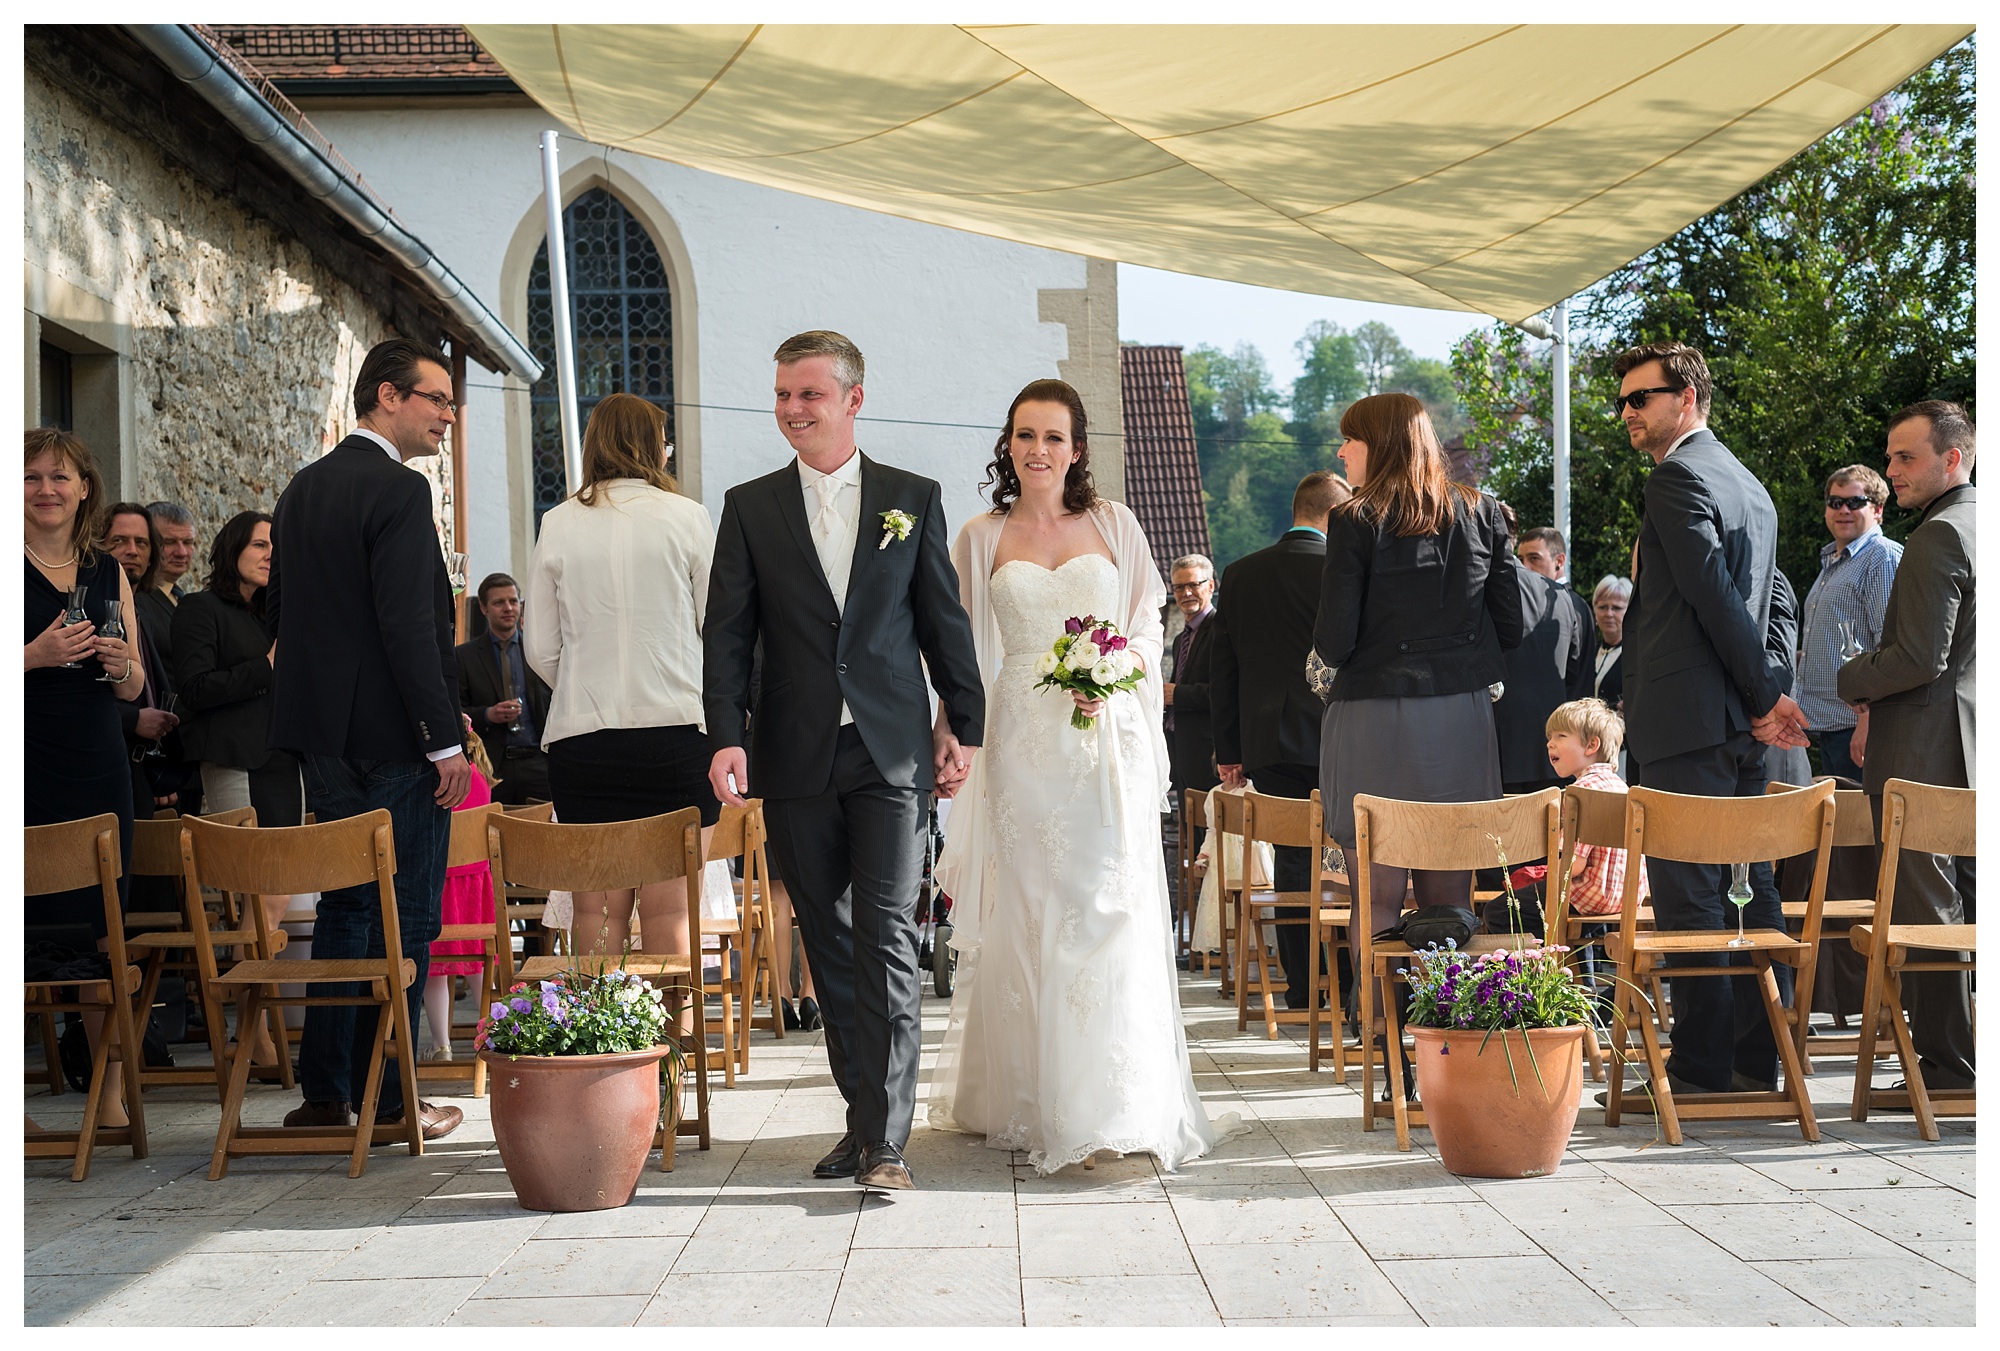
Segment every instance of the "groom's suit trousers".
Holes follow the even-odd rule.
[[[853,723],[840,728],[829,788],[814,797],[765,799],[765,811],[778,869],[790,892],[822,1013],[831,1072],[847,1103],[847,1128],[866,1143],[906,1144],[912,1126],[920,1042],[920,981],[915,917],[924,851],[928,792],[887,784]]]

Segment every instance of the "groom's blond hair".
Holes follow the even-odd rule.
[[[825,356],[832,360],[834,372],[843,394],[864,383],[865,367],[862,353],[852,341],[840,333],[828,330],[812,330],[794,335],[781,343],[773,357],[778,365],[789,365],[810,357]]]

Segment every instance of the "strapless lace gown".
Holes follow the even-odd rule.
[[[1075,615],[1115,613],[1116,567],[1102,556],[1085,555],[1051,571],[1021,560],[1005,564],[991,576],[990,595],[1007,656],[989,692],[985,747],[991,834],[998,863],[995,895],[976,964],[961,981],[930,1101],[933,1126],[984,1134],[990,1147],[1021,1150],[1045,1174],[1102,1151],[1153,1153],[1167,1169],[1206,1153],[1218,1139],[1194,1089],[1180,1011],[1159,843],[1158,806],[1140,702],[1116,694],[1088,733],[1070,727],[1072,701],[1062,692],[1035,689],[1033,665]]]

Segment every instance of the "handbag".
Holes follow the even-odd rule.
[[[1449,942],[1462,947],[1468,942],[1479,922],[1473,911],[1463,906],[1445,904],[1419,907],[1403,917],[1394,932],[1411,948],[1420,949],[1432,946],[1443,947]]]

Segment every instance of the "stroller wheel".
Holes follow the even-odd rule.
[[[949,945],[953,928],[948,924],[939,924],[930,959],[934,990],[939,998],[949,998],[953,990],[955,967],[955,956]]]

